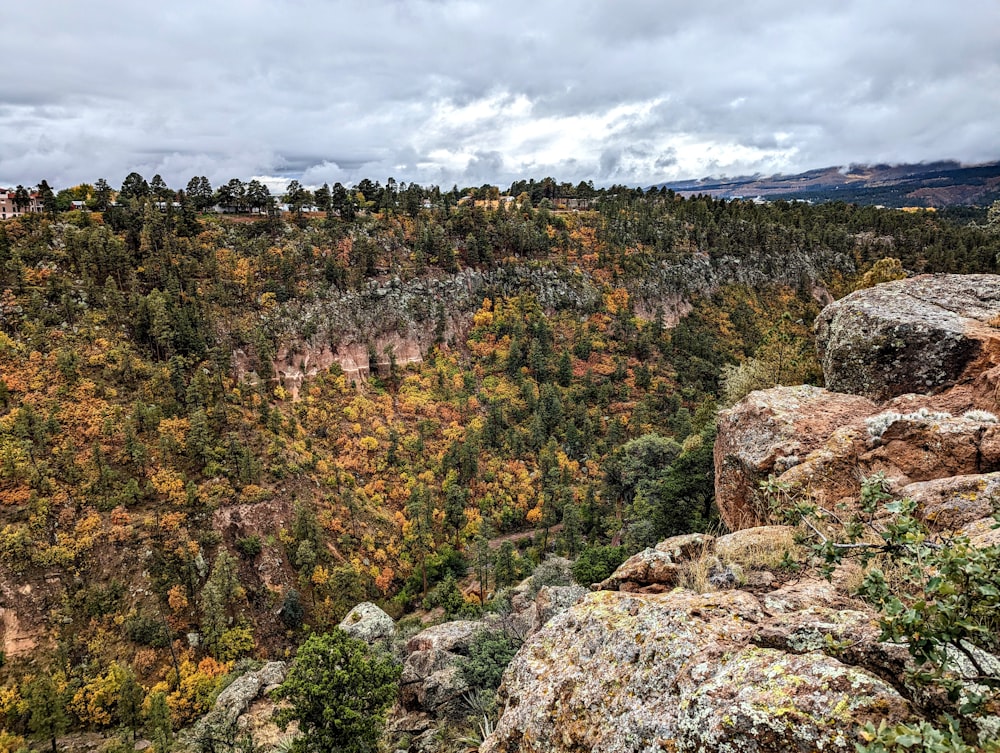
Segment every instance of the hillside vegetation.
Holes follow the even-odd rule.
[[[105,212],[53,212],[0,222],[0,592],[3,596],[0,726],[18,735],[136,726],[166,708],[174,728],[202,713],[236,663],[245,658],[288,657],[311,630],[329,630],[359,601],[376,600],[395,618],[420,607],[470,614],[552,551],[597,561],[613,547],[617,560],[663,537],[714,526],[712,459],[716,407],[756,387],[821,380],[811,341],[811,322],[830,297],[907,272],[994,272],[1000,237],[988,227],[960,226],[938,216],[847,205],[762,204],[623,189],[573,188],[584,209],[558,210],[557,185],[531,181],[506,203],[487,187],[464,192],[373,184],[356,187],[321,214],[205,215],[189,194],[159,208],[154,197],[126,190]],[[57,708],[39,729],[40,708]]]

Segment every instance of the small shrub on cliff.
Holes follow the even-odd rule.
[[[1000,546],[974,546],[966,536],[935,537],[915,516],[916,504],[909,499],[893,499],[885,476],[879,474],[863,481],[859,515],[844,520],[831,511],[804,504],[797,509],[814,537],[814,548],[825,560],[828,572],[845,557],[858,557],[868,566],[879,558],[889,559],[902,588],[892,591],[882,568],[870,567],[858,593],[881,610],[881,640],[907,644],[916,666],[910,678],[915,684],[940,689],[951,706],[943,712],[929,704],[922,710],[930,721],[915,725],[867,725],[863,734],[868,742],[867,753],[907,750],[968,752],[998,750],[995,715],[1000,699],[1000,591]],[[936,694],[923,694],[910,700],[916,705]]]
[[[468,658],[459,659],[458,666],[460,675],[472,691],[494,691],[499,687],[504,671],[514,656],[518,648],[517,641],[502,630],[484,630],[474,636],[469,647]]]
[[[600,582],[610,576],[627,557],[627,550],[622,546],[606,545],[608,546],[592,546],[584,550],[574,562],[571,568],[574,580],[579,584],[585,586]]]
[[[558,557],[548,557],[536,567],[529,581],[529,593],[533,598],[543,586],[560,586],[571,585],[573,581],[568,560]]]

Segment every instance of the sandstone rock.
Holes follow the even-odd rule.
[[[457,673],[457,663],[460,657],[466,654],[473,636],[484,627],[481,623],[470,621],[456,621],[439,624],[426,629],[409,640],[406,646],[407,655],[404,661],[400,685],[400,702],[406,710],[445,715],[460,709],[457,703],[465,687]]]
[[[703,533],[691,533],[668,538],[660,542],[654,547],[656,551],[669,554],[673,562],[678,563],[695,558],[713,546],[715,539],[712,535]]]
[[[888,468],[890,474],[916,482],[963,474],[976,473],[983,470],[979,447],[983,431],[982,426],[974,421],[939,413],[918,411],[904,416],[892,423],[878,438],[879,445],[859,459],[864,468]]]
[[[597,584],[592,585],[592,590],[622,590],[635,591],[650,586],[672,587],[678,582],[682,569],[672,558],[670,554],[650,547],[627,559],[609,577]]]
[[[30,654],[35,648],[37,644],[36,637],[23,629],[14,609],[4,607],[0,607],[0,649],[7,656],[12,658]]]
[[[1000,473],[963,475],[910,484],[898,490],[900,496],[907,497],[917,502],[917,515],[934,530],[954,531],[991,515],[1000,501]]]
[[[855,609],[835,609],[828,606],[810,605],[797,610],[777,612],[764,621],[757,629],[751,640],[755,645],[792,653],[805,653],[825,650],[828,638],[840,643],[877,643],[880,632],[877,619],[871,612]]]
[[[821,506],[829,507],[845,497],[856,497],[860,489],[860,479],[858,471],[861,456],[868,451],[869,436],[865,426],[855,423],[836,430],[823,442],[822,446],[806,455],[800,462],[778,476],[777,480],[794,494],[805,492]]]
[[[719,428],[715,446],[715,481],[716,503],[725,524],[733,530],[767,523],[768,512],[759,491],[759,484],[772,474],[779,475],[798,463],[811,452],[821,447],[835,430],[852,423],[862,427],[863,419],[876,411],[875,404],[863,397],[838,394],[810,386],[776,388],[752,393],[736,406],[719,414]]]
[[[762,571],[754,570],[745,573],[743,579],[745,588],[756,590],[770,589],[774,583],[775,578],[773,573],[765,570]]]
[[[640,596],[610,591],[593,592],[551,622],[524,645],[507,670],[499,695],[505,707],[494,734],[481,746],[482,753],[566,753],[584,750],[603,753],[673,750],[751,750],[763,753],[834,748],[855,742],[857,723],[872,719],[904,720],[912,717],[909,705],[890,684],[862,666],[849,666],[813,647],[823,633],[847,634],[868,615],[855,619],[839,618],[835,608],[806,615],[798,622],[782,613],[787,628],[771,623],[775,643],[797,644],[802,651],[752,644],[751,640],[773,617],[754,596],[738,590],[699,595],[678,589],[669,594]]]
[[[683,699],[675,733],[677,748],[681,750],[738,750],[775,751],[851,748],[859,740],[858,731],[865,722],[895,721],[911,717],[910,709],[891,686],[876,676],[822,654],[797,655],[755,647],[748,647],[733,656],[711,656],[719,665],[706,676],[682,676],[678,690]]]
[[[826,307],[816,321],[817,345],[828,388],[835,391],[863,395],[879,401],[907,393],[930,393],[940,391],[996,365],[1000,354],[1000,333],[987,324],[1000,313],[1000,277],[991,275],[924,275],[910,279],[896,281],[857,291]]]
[[[391,617],[377,606],[368,602],[364,602],[355,606],[345,617],[338,626],[350,636],[363,640],[370,645],[391,640],[395,633],[395,624]]]
[[[462,694],[469,688],[461,676],[457,665],[452,664],[431,674],[421,684],[416,697],[422,709],[438,716],[461,716],[466,710],[463,703]]]
[[[762,602],[769,612],[773,614],[788,613],[816,607],[823,607],[837,609],[861,609],[861,603],[838,592],[834,585],[826,580],[807,579],[802,581],[794,582],[763,595]]]
[[[978,520],[965,526],[958,532],[969,537],[971,544],[978,547],[984,547],[1000,545],[1000,528],[995,528],[995,522],[992,517]]]
[[[444,651],[454,653],[462,653],[466,652],[473,636],[481,629],[480,623],[473,621],[453,621],[443,623],[427,628],[411,638],[407,643],[406,648],[408,653],[431,650]]]
[[[912,410],[904,415],[889,409],[842,416],[849,423],[831,431],[827,437],[811,442],[818,445],[804,456],[786,457],[780,453],[795,451],[794,447],[775,447],[771,462],[777,485],[794,496],[807,497],[829,510],[845,504],[849,509],[858,497],[862,477],[882,471],[898,488],[920,481],[1000,470],[1000,429],[990,415],[983,419],[975,412],[957,416],[927,408],[933,401],[915,396],[901,403]],[[730,496],[718,498],[719,508],[734,525],[742,518],[744,525],[762,522],[733,514],[741,497],[752,499],[752,489],[741,491],[732,485],[738,476],[720,467],[717,478],[717,493]],[[753,442],[761,430],[741,404],[732,410],[740,412],[744,419],[742,428],[726,433],[727,443]],[[755,405],[783,399],[784,387],[753,394]],[[808,414],[817,406],[808,406],[798,422],[805,435],[818,428],[830,429],[828,424],[808,422]],[[758,416],[756,420],[766,422],[768,417]],[[722,451],[717,443],[717,460]],[[761,502],[753,500],[760,510]]]

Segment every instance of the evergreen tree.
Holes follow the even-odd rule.
[[[147,733],[152,742],[155,753],[168,753],[173,743],[173,732],[169,708],[166,701],[166,695],[162,692],[157,692],[151,696],[146,725]]]
[[[28,725],[31,732],[38,737],[49,741],[52,753],[57,753],[57,738],[67,730],[69,723],[64,701],[51,674],[43,672],[28,685],[25,695],[29,713]]]
[[[141,726],[142,716],[142,707],[144,696],[143,689],[137,680],[133,671],[129,668],[123,667],[124,676],[118,690],[117,705],[117,710],[119,721],[131,734],[132,740],[136,740],[138,732]]]
[[[373,753],[378,750],[378,742],[385,720],[385,713],[396,697],[401,668],[386,654],[376,653],[363,642],[336,628],[332,633],[311,636],[298,650],[286,680],[274,694],[290,704],[276,713],[276,722],[284,729],[291,720],[298,720],[300,733],[292,744],[292,753]]]

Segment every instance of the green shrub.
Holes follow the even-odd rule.
[[[475,635],[470,644],[467,658],[461,658],[458,662],[459,674],[473,692],[484,690],[493,692],[499,687],[504,671],[516,653],[518,646],[516,640],[502,630],[483,630]]]
[[[275,714],[275,721],[284,729],[291,720],[298,720],[301,735],[295,738],[291,750],[300,753],[311,751],[342,751],[346,753],[366,753],[377,750],[387,710],[396,698],[401,667],[388,656],[374,651],[362,641],[353,638],[336,628],[332,633],[311,636],[298,650],[286,680],[274,693],[277,698],[289,702]]]
[[[580,585],[587,586],[602,581],[611,575],[627,558],[627,550],[622,546],[605,545],[589,547],[582,551],[571,567],[573,578]]]
[[[995,656],[1000,650],[1000,546],[973,546],[966,536],[934,537],[915,515],[917,505],[910,499],[893,499],[888,480],[881,473],[863,481],[859,514],[845,520],[803,502],[795,508],[814,538],[814,551],[823,557],[828,574],[845,557],[857,557],[869,566],[878,558],[891,561],[897,585],[894,592],[880,567],[870,567],[858,593],[881,611],[881,640],[907,645],[917,667],[907,678],[914,685],[942,689],[952,708],[922,708],[930,720],[916,724],[866,726],[862,733],[868,744],[858,749],[871,753],[885,753],[904,750],[931,753],[959,753],[1000,750],[995,740],[977,739],[975,720],[987,720],[1000,700],[1000,672]]]
[[[236,540],[235,546],[240,555],[246,559],[251,560],[255,558],[262,551],[263,545],[261,539],[258,535],[254,534],[250,536],[241,538]]]

